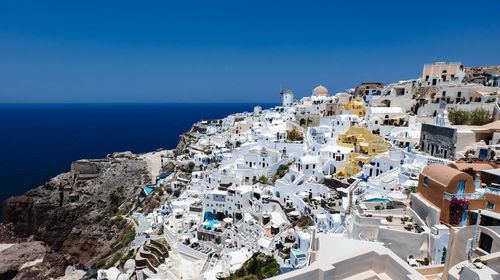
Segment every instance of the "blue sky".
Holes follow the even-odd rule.
[[[435,61],[460,61],[466,65],[500,65],[500,1],[341,1],[175,1],[37,1],[5,0],[0,2],[0,102],[270,102],[278,102],[280,83],[292,89],[297,96],[308,95],[317,84],[323,84],[332,92],[343,91],[365,81],[390,82],[419,77],[423,64]]]

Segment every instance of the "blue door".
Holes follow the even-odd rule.
[[[461,220],[460,222],[460,226],[465,226],[467,225],[468,213],[467,208],[465,208],[462,214]]]
[[[481,149],[480,152],[479,157],[482,159],[486,159],[488,154],[488,150],[484,149]]]
[[[458,195],[462,195],[464,194],[466,181],[464,180],[460,180],[459,183],[457,193]]]

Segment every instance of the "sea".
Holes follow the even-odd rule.
[[[28,190],[42,185],[49,179],[63,172],[69,171],[71,162],[80,159],[92,159],[103,158],[114,152],[129,151],[136,153],[150,152],[159,148],[170,149],[177,147],[179,135],[189,130],[194,123],[203,120],[223,118],[233,113],[248,111],[252,113],[254,105],[260,105],[264,109],[273,107],[279,104],[269,103],[260,104],[242,103],[158,103],[154,104],[0,104],[0,202],[12,196],[20,195]]]

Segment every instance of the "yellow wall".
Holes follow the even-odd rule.
[[[349,110],[351,115],[357,115],[360,117],[365,117],[366,111],[366,107],[365,109],[364,104],[362,98],[358,97],[351,100],[347,103],[343,105],[344,109],[345,110]]]
[[[349,159],[344,170],[340,171],[335,175],[347,178],[352,176],[361,171],[364,164],[368,164],[375,155],[388,151],[390,144],[381,137],[377,135],[375,135],[367,129],[363,127],[356,127],[352,126],[345,133],[338,136],[337,144],[341,146],[348,147],[353,149],[349,156]]]

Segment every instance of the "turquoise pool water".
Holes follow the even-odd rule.
[[[373,198],[371,199],[365,200],[362,202],[375,203],[382,203],[391,204],[392,202],[391,200],[382,198]]]
[[[219,224],[218,222],[214,221],[214,217],[213,213],[209,212],[205,212],[205,220],[211,224],[208,225],[204,227],[208,227],[212,229],[215,229],[215,224]]]

